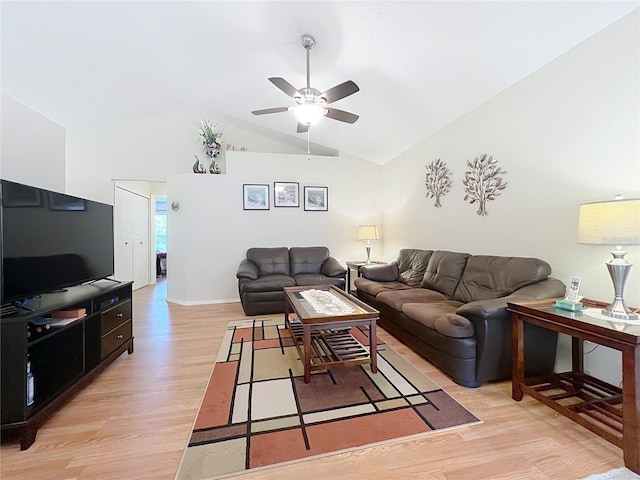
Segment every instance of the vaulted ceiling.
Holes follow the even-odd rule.
[[[311,51],[311,86],[323,91],[346,80],[353,80],[361,91],[331,105],[361,115],[354,125],[323,118],[311,131],[311,142],[383,164],[638,7],[640,1],[295,1],[137,1],[1,1],[1,68],[3,92],[65,127],[70,128],[93,126],[168,112],[206,109],[215,121],[227,119],[249,129],[265,131],[298,145],[306,141],[306,134],[296,134],[296,120],[291,112],[254,116],[251,110],[293,105],[293,101],[268,81],[267,77],[282,77],[299,89],[306,84],[305,51],[301,44],[301,34],[313,34],[317,44]]]

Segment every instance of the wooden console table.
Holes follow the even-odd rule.
[[[553,306],[553,301],[525,303],[508,303],[508,309],[512,314],[512,345],[513,351],[512,394],[513,400],[520,401],[525,393],[545,404],[605,439],[622,448],[625,466],[640,475],[640,325],[603,320],[578,312],[564,311]],[[525,322],[572,336],[572,371],[533,378],[524,378],[524,355],[525,349],[523,332]],[[585,340],[611,348],[622,352],[623,387],[619,388],[584,373],[583,358],[583,344]],[[586,307],[602,307],[607,305],[599,302],[583,301]]]

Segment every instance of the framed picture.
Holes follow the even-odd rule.
[[[243,206],[244,210],[269,210],[269,185],[263,184],[243,184]]]
[[[328,187],[308,186],[304,186],[304,209],[307,211],[328,211]]]
[[[274,182],[274,207],[299,207],[299,182]]]

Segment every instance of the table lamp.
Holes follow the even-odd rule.
[[[626,253],[621,246],[640,245],[640,199],[618,199],[614,200],[581,204],[580,208],[577,243],[582,244],[609,245],[616,246],[611,252],[613,257],[606,264],[613,282],[615,296],[613,302],[605,309],[601,311],[603,315],[617,319],[633,320],[638,319],[638,315],[630,310],[626,305],[623,297],[624,287],[632,266],[625,258]]]
[[[380,239],[377,225],[362,225],[358,227],[358,240],[366,240],[367,261],[366,262],[367,264],[371,264],[370,255],[371,245],[370,240],[378,240]]]

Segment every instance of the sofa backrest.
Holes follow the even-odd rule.
[[[298,274],[315,273],[320,273],[322,264],[328,259],[330,255],[327,247],[290,247],[289,252],[290,270],[292,277]]]
[[[248,259],[257,265],[260,276],[276,274],[290,275],[289,261],[289,251],[287,247],[266,248],[260,247],[257,247],[248,249],[246,255]]]
[[[466,253],[443,251],[434,251],[430,257],[426,270],[421,283],[422,288],[434,290],[444,294],[451,299],[453,297],[466,265],[470,254]]]
[[[399,273],[398,278],[400,281],[410,286],[419,286],[423,278],[430,258],[433,252],[432,250],[408,249],[400,249],[397,259]]]
[[[489,256],[476,255],[469,257],[464,272],[453,297],[454,300],[466,303],[477,300],[484,300],[502,297],[510,294],[520,288],[546,279],[551,273],[551,268],[549,264],[537,258]]]

